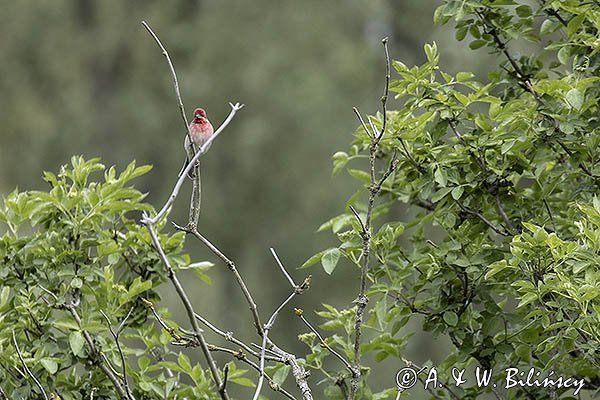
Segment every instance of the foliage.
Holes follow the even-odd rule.
[[[132,393],[137,399],[175,397],[210,398],[210,382],[201,366],[191,362],[187,355],[166,348],[172,338],[165,330],[157,329],[149,319],[150,310],[146,305],[161,299],[155,289],[166,280],[165,270],[152,246],[147,230],[136,221],[142,211],[151,211],[153,207],[143,202],[145,195],[130,185],[130,181],[150,170],[149,166],[136,167],[134,161],[119,175],[113,166],[107,170],[97,159],[87,160],[74,156],[71,167],[63,166],[59,174],[45,173],[44,178],[51,188],[47,191],[13,192],[4,198],[0,219],[7,231],[0,239],[0,322],[4,328],[0,331],[0,388],[11,399],[41,398],[41,392],[23,367],[12,340],[13,333],[25,362],[49,395],[54,394],[63,399],[115,398],[115,387],[101,367],[109,365],[117,377],[122,373],[121,356],[103,313],[107,316],[112,330],[118,334]],[[207,263],[190,264],[189,256],[182,253],[184,233],[159,236],[169,260],[176,269],[193,268],[203,278]],[[231,381],[244,383],[243,371],[230,367]],[[187,376],[194,385],[176,385],[179,375]],[[158,310],[167,325],[175,327],[164,310]],[[92,176],[104,170],[103,180],[95,181]]]
[[[368,275],[369,318],[363,326],[369,335],[359,348],[363,356],[372,355],[378,362],[392,356],[400,359],[411,332],[406,328],[409,321],[419,320],[424,330],[450,339],[453,345],[440,366],[440,376],[451,377],[451,369],[478,366],[499,371],[509,367],[539,371],[586,380],[584,390],[597,395],[600,387],[600,252],[600,200],[596,197],[600,181],[598,104],[600,95],[598,27],[600,5],[593,1],[540,1],[536,3],[510,0],[448,0],[435,11],[435,20],[445,23],[455,18],[457,40],[470,40],[470,49],[487,48],[498,56],[499,66],[482,82],[468,72],[449,74],[438,69],[439,56],[436,43],[425,45],[426,63],[412,67],[394,60],[396,75],[389,88],[399,102],[397,109],[387,111],[386,131],[376,150],[378,177],[391,168],[391,176],[383,183],[373,216]],[[334,174],[345,170],[363,186],[346,204],[347,211],[323,224],[319,230],[332,230],[340,244],[308,259],[305,268],[320,261],[327,274],[347,274],[347,265],[360,267],[364,253],[362,226],[348,207],[357,209],[362,222],[369,211],[365,197],[376,183],[364,162],[373,149],[372,140],[361,125],[349,151],[333,155]],[[352,359],[355,307],[339,310],[327,305],[319,314],[325,321],[320,328],[330,331],[331,346]],[[310,335],[302,337],[313,351],[306,361],[329,380],[328,398],[343,398],[344,381],[322,362],[329,352],[310,340]],[[476,398],[493,389],[464,386],[431,390],[439,398]],[[506,399],[547,399],[549,389],[527,388],[508,389]],[[514,46],[533,41],[535,51],[518,56]],[[364,378],[361,398],[381,398],[385,394],[372,394]],[[369,118],[378,130],[384,125],[382,113]],[[572,394],[574,389],[557,389],[557,394]]]

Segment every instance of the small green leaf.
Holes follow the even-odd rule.
[[[574,88],[573,88],[566,93],[565,98],[566,101],[569,106],[578,111],[580,110],[582,106],[584,101],[584,97],[582,93],[578,89]]]
[[[341,253],[338,248],[333,248],[326,251],[321,258],[321,262],[324,269],[327,274],[331,274],[335,268],[339,260]]]
[[[44,358],[40,360],[40,362],[45,369],[52,375],[54,375],[57,371],[58,367],[58,363],[54,360],[49,358]]]
[[[443,314],[443,318],[444,320],[448,325],[453,327],[457,325],[458,321],[458,317],[456,313],[451,311],[448,311]]]
[[[80,331],[74,331],[70,333],[69,338],[69,344],[73,353],[77,356],[83,356],[82,351],[85,341],[83,335]]]
[[[482,39],[476,39],[469,44],[469,47],[474,50],[482,47],[486,45],[487,41],[486,41]]]
[[[530,6],[526,5],[522,5],[516,8],[516,12],[519,17],[524,18],[528,17],[532,15],[532,10]]]
[[[366,183],[370,183],[371,179],[370,174],[365,171],[356,169],[349,169],[348,172],[350,175]]]
[[[320,261],[323,255],[326,251],[322,251],[312,256],[301,265],[300,268],[306,268],[311,266],[315,264]]]
[[[73,288],[80,288],[83,286],[83,282],[80,278],[76,277],[71,280],[70,285]]]

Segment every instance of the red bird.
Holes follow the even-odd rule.
[[[187,156],[186,162],[184,165],[185,168],[196,152],[207,142],[214,132],[213,126],[207,118],[205,110],[202,108],[196,108],[194,111],[194,117],[189,127],[190,135],[186,134],[185,137],[184,146]],[[193,172],[190,172],[189,176],[193,178]],[[192,141],[190,144],[190,137],[191,136]]]

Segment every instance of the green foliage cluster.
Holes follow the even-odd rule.
[[[389,357],[401,358],[411,332],[405,328],[410,320],[420,320],[422,329],[450,339],[453,345],[439,367],[441,376],[450,377],[452,368],[480,367],[502,371],[509,367],[535,370],[585,380],[584,391],[598,396],[600,385],[600,201],[597,197],[600,182],[599,57],[600,3],[593,1],[446,0],[435,12],[435,20],[444,24],[455,18],[457,40],[470,40],[470,49],[486,48],[498,56],[499,66],[482,82],[469,72],[450,74],[440,70],[437,45],[425,45],[426,63],[410,67],[398,61],[392,62],[397,74],[389,89],[400,103],[396,109],[387,111],[387,128],[375,151],[380,176],[391,170],[374,209],[369,261],[369,317],[364,326],[368,335],[360,348],[363,357],[370,354],[379,362]],[[373,149],[371,139],[361,125],[349,151],[333,155],[334,173],[345,170],[363,185],[346,203],[347,211],[323,224],[319,230],[332,230],[340,244],[311,257],[304,266],[320,262],[328,274],[346,274],[339,264],[361,267],[364,253],[362,226],[348,207],[357,209],[363,222],[369,209],[365,197],[376,183],[364,161]],[[352,360],[355,307],[341,310],[328,306],[318,314],[326,320],[320,327],[329,331],[332,345]],[[310,333],[302,337],[311,347],[308,365],[330,377],[327,398],[343,398],[344,382],[322,360],[331,356]],[[464,386],[431,390],[434,398],[476,398],[493,389]],[[547,399],[550,388],[510,388],[503,399]],[[360,398],[384,398],[392,392],[370,393],[367,370]],[[525,42],[533,42],[538,50],[520,56],[515,48]],[[380,130],[384,117],[378,113],[369,120]],[[573,395],[573,389],[557,389],[557,395]]]
[[[75,156],[70,167],[64,166],[58,175],[46,172],[44,178],[51,188],[47,191],[12,192],[3,199],[0,220],[7,232],[0,238],[0,348],[0,390],[11,399],[43,398],[31,375],[38,380],[48,395],[63,399],[116,398],[115,385],[101,368],[110,368],[119,381],[123,370],[120,352],[110,330],[117,333],[132,394],[137,398],[207,397],[210,383],[201,367],[192,363],[187,355],[169,349],[167,345],[173,337],[147,320],[151,312],[147,302],[155,303],[161,299],[155,289],[166,280],[165,270],[152,246],[147,230],[137,220],[143,211],[153,211],[152,207],[143,201],[145,195],[130,185],[130,181],[150,170],[149,166],[136,167],[134,161],[120,174],[112,167],[107,169],[96,159],[86,160]],[[204,272],[211,265],[206,263],[190,264],[189,255],[182,253],[184,234],[160,235],[161,245],[175,269],[193,269],[201,278],[206,279]],[[195,385],[175,385],[180,374],[186,375]],[[231,381],[244,383],[235,368],[232,364],[230,371]],[[18,346],[31,374],[27,372],[16,350]],[[165,322],[171,324],[166,311],[159,311]],[[103,180],[93,179],[103,170]]]

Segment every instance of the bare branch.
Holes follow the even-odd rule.
[[[390,69],[390,60],[388,48],[388,39],[386,36],[382,41],[384,48],[386,64],[386,68],[385,83],[384,93],[381,99],[382,107],[383,121],[381,130],[376,138],[377,141],[381,140],[385,132],[387,120],[387,111],[386,107],[389,94],[389,85],[391,76]]]
[[[387,44],[389,39],[385,38],[382,41],[384,48],[386,63],[386,70],[384,94],[381,99],[382,105],[383,117],[382,130],[378,133],[374,131],[369,150],[369,160],[370,180],[367,210],[365,220],[362,225],[363,229],[362,235],[362,263],[360,279],[360,285],[358,295],[355,301],[356,307],[354,330],[354,358],[351,370],[352,374],[350,384],[350,391],[348,394],[348,400],[353,400],[358,390],[358,383],[361,375],[360,368],[361,360],[360,349],[362,329],[364,314],[368,301],[368,297],[366,296],[370,254],[371,250],[371,220],[374,207],[375,199],[381,189],[381,185],[388,176],[384,176],[380,181],[378,186],[375,172],[376,154],[378,150],[378,145],[384,134],[386,129],[387,113],[386,107],[389,89],[390,71],[390,64]],[[389,172],[391,175],[391,168]]]
[[[17,352],[19,358],[25,370],[32,380],[33,380],[40,390],[45,400],[48,400],[48,397],[43,387],[39,381],[30,370],[25,362],[17,341],[14,330],[12,332],[13,343]]]
[[[296,288],[297,286],[293,279],[290,275],[286,270],[285,268],[278,257],[274,249],[271,246],[270,250],[273,256],[281,270],[283,274],[293,288]]]
[[[362,116],[359,111],[356,107],[352,107],[354,112],[357,116],[360,121],[362,126],[366,133],[373,142],[374,138],[375,131],[371,132],[367,126]]]
[[[364,234],[368,231],[367,230],[360,216],[356,210],[351,204],[349,207],[352,212],[358,221],[361,227],[361,233]]]
[[[310,277],[306,278],[301,286],[297,286],[277,256],[273,248],[270,249],[276,261],[282,272],[294,290],[280,305],[273,313],[265,325],[263,332],[262,343],[260,357],[260,374],[259,379],[255,393],[252,400],[257,400],[262,387],[264,376],[264,369],[265,353],[268,341],[268,335],[279,313],[295,296],[303,293],[305,289],[307,289],[310,284]]]
[[[252,315],[257,332],[262,338],[262,327],[258,313],[256,304],[243,279],[237,269],[234,262],[227,257],[215,246],[206,238],[195,229],[192,229],[188,227],[182,227],[174,223],[173,224],[176,229],[177,229],[193,235],[199,240],[224,262],[228,268],[234,275],[236,280],[242,291],[247,302]]]
[[[188,137],[192,140],[191,135],[189,128],[183,103],[180,91],[179,85],[174,66],[167,51],[157,36],[146,22],[142,20],[142,24],[149,33],[153,38],[161,50],[163,55],[168,63],[173,80],[178,105],[181,115]]]
[[[260,358],[260,369],[259,374],[260,374],[256,389],[252,400],[258,400],[262,386],[264,378],[265,349],[266,349],[268,339],[268,335],[280,311],[296,296],[297,292],[293,291],[276,309],[272,314],[266,324],[263,330],[263,337]]]
[[[249,353],[258,358],[260,358],[260,354],[252,349],[252,348],[240,340],[235,338],[232,332],[225,332],[216,327],[205,318],[198,314],[196,314],[196,318],[207,327],[215,333],[220,336],[224,338],[224,339],[237,345]],[[273,356],[265,356],[265,358],[274,361],[283,363],[284,361],[281,357]],[[256,346],[260,349],[260,346]]]

